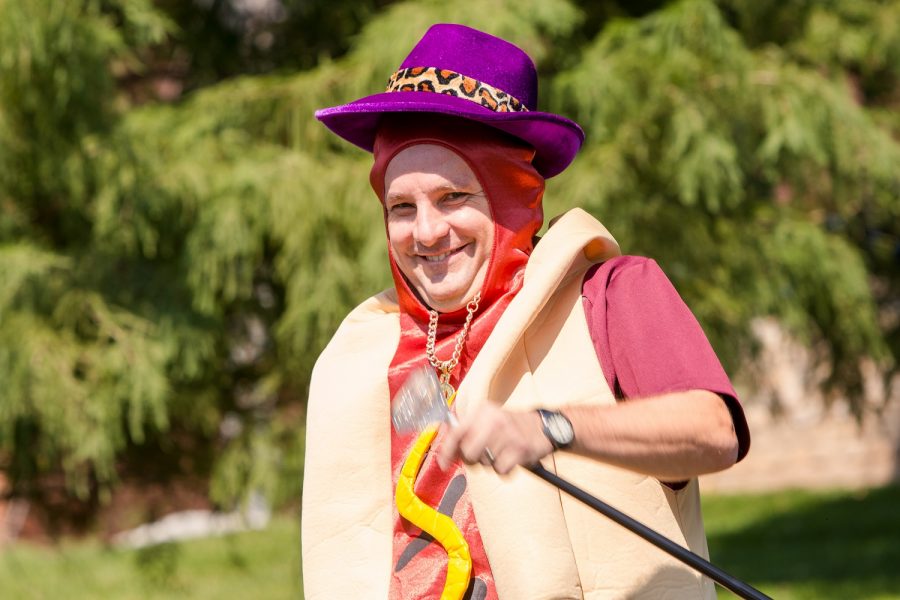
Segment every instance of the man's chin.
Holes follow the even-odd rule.
[[[467,299],[465,293],[439,293],[441,292],[426,293],[419,291],[420,295],[425,303],[433,309],[441,313],[447,313],[456,311],[465,307],[467,303]]]

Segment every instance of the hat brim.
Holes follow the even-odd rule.
[[[554,114],[535,111],[511,112],[497,112],[464,98],[429,92],[386,92],[365,97],[350,103],[316,111],[315,116],[333,132],[344,139],[367,151],[372,151],[381,115],[387,113],[435,113],[473,120],[498,129],[516,137],[531,145],[535,150],[534,166],[543,177],[549,178],[560,173],[571,163],[584,141],[584,132],[575,122]]]

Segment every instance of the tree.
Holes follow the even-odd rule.
[[[300,45],[313,55],[293,56],[292,35],[312,31],[297,3],[283,2],[284,19],[253,26],[272,35],[269,51],[247,49],[247,30],[211,24],[201,45],[189,41],[203,5],[144,0],[0,2],[0,381],[0,468],[12,476],[17,493],[38,492],[47,473],[64,472],[73,493],[95,497],[129,473],[146,471],[148,448],[211,479],[211,495],[218,504],[231,506],[251,490],[264,490],[276,503],[299,495],[304,397],[315,358],[350,307],[389,283],[380,208],[367,184],[370,156],[336,139],[311,117],[313,110],[376,92],[430,23],[460,21],[512,40],[533,55],[543,75],[543,106],[573,116],[587,129],[588,143],[572,168],[549,184],[548,215],[581,204],[599,216],[629,252],[650,254],[661,262],[732,367],[753,356],[749,323],[758,316],[775,315],[798,336],[824,349],[834,391],[845,391],[858,408],[859,361],[869,356],[887,368],[897,363],[897,328],[882,330],[876,319],[896,296],[900,148],[896,140],[897,33],[884,23],[900,13],[897,2],[761,3],[691,0],[670,5],[526,0],[496,2],[489,11],[473,0],[341,3],[362,28],[332,21]],[[190,93],[157,99],[136,90],[169,60]],[[822,39],[846,39],[835,50]],[[226,48],[218,58],[202,48]]]
[[[889,298],[874,296],[868,281],[870,272],[896,290],[897,192],[900,181],[900,151],[896,142],[857,101],[840,70],[830,79],[820,73],[828,65],[800,60],[819,51],[821,9],[801,3],[780,4],[779,15],[765,15],[764,22],[782,23],[781,14],[802,12],[809,23],[781,48],[765,44],[753,51],[713,2],[679,2],[640,20],[610,23],[586,51],[578,66],[558,76],[552,105],[586,125],[589,141],[570,178],[561,179],[560,194],[599,213],[629,250],[658,257],[710,333],[718,352],[735,368],[751,349],[750,320],[761,315],[774,315],[796,335],[810,343],[823,340],[829,352],[831,391],[847,394],[853,408],[860,410],[860,359],[868,356],[887,366],[894,364],[876,317],[876,300],[884,304]],[[736,2],[730,4],[745,23],[770,8]],[[873,21],[878,3],[850,3]],[[875,250],[868,237],[873,230],[892,241]],[[894,52],[894,39],[871,45]],[[897,3],[878,9],[900,15]],[[835,2],[835,14],[850,6]]]

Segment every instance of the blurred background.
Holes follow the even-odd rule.
[[[482,1],[290,0],[0,0],[0,595],[4,598],[300,598],[299,523],[306,391],[314,360],[351,306],[390,284],[380,207],[368,186],[369,155],[331,136],[312,111],[379,91],[412,46],[433,22],[461,22],[511,40],[532,55],[542,76],[541,108],[567,115],[583,125],[588,141],[573,166],[547,185],[546,216],[580,205],[601,219],[628,253],[654,256],[696,314],[741,392],[754,434],[750,456],[734,469],[701,481],[713,562],[779,598],[900,598],[900,378],[900,2],[885,0]]]

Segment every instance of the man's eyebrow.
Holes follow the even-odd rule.
[[[464,191],[481,191],[481,186],[473,182],[471,183],[455,183],[449,182],[447,183],[436,186],[433,190],[441,193],[448,193]],[[387,194],[385,199],[393,201],[406,199],[408,195],[401,192],[391,192]]]
[[[483,193],[483,186],[476,180],[472,180],[470,181],[465,181],[456,183],[450,182],[444,185],[438,186],[436,190],[446,193],[451,192],[463,192],[471,194]]]

